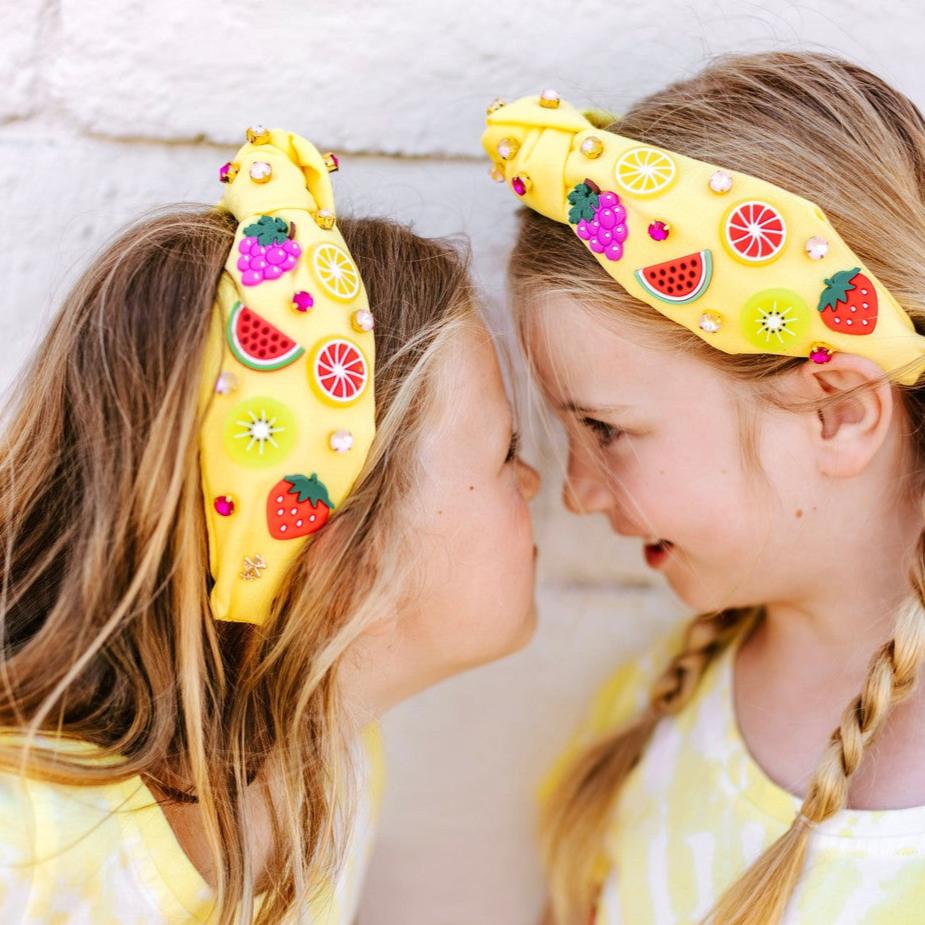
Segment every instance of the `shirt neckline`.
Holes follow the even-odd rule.
[[[716,682],[714,702],[720,712],[721,727],[726,733],[731,759],[722,766],[721,776],[726,787],[744,797],[763,813],[775,818],[789,827],[801,808],[803,800],[772,780],[752,755],[742,734],[735,711],[734,688],[734,666],[738,649],[749,634],[747,630],[738,634],[720,655],[715,666]],[[842,838],[883,838],[925,834],[925,805],[904,808],[871,810],[848,808],[821,822],[812,830],[814,835]]]

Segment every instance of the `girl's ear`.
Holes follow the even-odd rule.
[[[866,387],[819,410],[812,418],[813,436],[817,446],[820,472],[837,477],[850,477],[861,473],[884,442],[894,414],[894,396],[891,384],[877,363],[857,355],[837,352],[827,364],[806,363],[799,369],[808,397],[818,399],[848,392],[859,386]]]

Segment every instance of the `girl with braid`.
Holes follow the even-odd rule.
[[[552,92],[490,107],[484,142],[495,177],[525,204],[510,269],[518,329],[545,399],[569,437],[565,505],[574,512],[603,514],[616,534],[640,540],[644,558],[699,615],[608,681],[543,790],[542,834],[551,896],[547,921],[556,925],[714,923],[718,925],[909,925],[925,921],[925,693],[919,681],[925,649],[925,121],[913,103],[867,70],[826,54],[782,53],[719,57],[700,73],[641,100],[618,120],[579,112]]]

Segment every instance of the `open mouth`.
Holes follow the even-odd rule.
[[[651,567],[656,568],[660,566],[667,558],[674,546],[673,542],[666,540],[659,540],[656,542],[646,543],[644,547],[644,554],[647,564]]]

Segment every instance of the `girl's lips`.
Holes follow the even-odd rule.
[[[644,554],[647,564],[652,568],[659,568],[671,553],[673,545],[670,541],[662,540],[657,543],[644,545]]]

